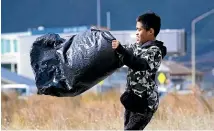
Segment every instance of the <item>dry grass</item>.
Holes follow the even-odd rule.
[[[113,91],[100,95],[96,95],[92,93],[87,93],[77,97],[69,98],[59,98],[48,96],[32,96],[25,100],[17,99],[17,95],[10,95],[10,97],[6,96],[2,94],[2,129],[53,129],[57,130],[84,129],[123,129],[123,108],[119,101],[119,95]],[[199,107],[196,101],[192,95],[183,96],[179,96],[171,94],[162,100],[160,106],[153,119],[145,129],[159,129],[157,130],[164,129],[214,129],[214,114],[209,112],[205,108],[201,106]],[[214,103],[213,99],[209,101]],[[211,106],[214,107],[214,104]],[[200,108],[200,112],[198,111]]]

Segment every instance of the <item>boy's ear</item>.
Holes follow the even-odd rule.
[[[152,28],[150,28],[149,33],[149,34],[153,35],[151,34],[154,34],[154,29]]]

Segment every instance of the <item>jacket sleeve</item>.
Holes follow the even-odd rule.
[[[125,49],[123,50],[125,50],[131,54],[133,53],[133,48],[132,47],[133,45],[132,44],[126,45],[122,45],[120,44],[121,47]],[[126,64],[123,62],[123,54],[122,54],[117,51],[116,52],[119,58],[120,64],[121,66],[124,65]]]
[[[133,54],[134,53],[129,51],[121,45],[120,44],[116,50],[121,56],[121,59],[124,64],[130,68],[134,70],[139,70],[137,71],[146,70],[153,70],[155,68],[159,67],[161,62],[162,56],[161,57],[161,52],[159,48],[155,46],[152,46],[147,49],[146,53],[144,53],[139,57],[138,57]]]

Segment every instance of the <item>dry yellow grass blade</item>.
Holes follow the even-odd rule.
[[[49,96],[37,96],[37,95],[29,97],[26,99],[18,99],[16,95],[12,95],[8,96],[2,94],[2,129],[41,129],[69,130],[74,129],[123,129],[123,108],[119,101],[120,94],[119,94],[114,91],[112,91],[102,94],[85,93],[81,96],[76,97],[60,98]],[[193,95],[183,95],[169,94],[161,100],[159,108],[151,122],[146,128],[147,130],[154,129],[167,129],[214,129],[214,114],[210,112],[204,107],[202,111],[198,111],[199,106],[197,101]],[[208,101],[213,108],[214,105],[214,99],[209,99]]]

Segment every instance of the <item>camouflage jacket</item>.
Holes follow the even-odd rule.
[[[127,47],[120,45],[119,46],[116,50],[119,55],[120,58],[122,63],[123,64],[129,67],[127,77],[127,89],[131,89],[134,93],[140,97],[146,97],[141,94],[146,94],[147,99],[148,103],[148,107],[152,110],[156,110],[158,106],[159,102],[158,92],[158,88],[155,81],[155,76],[161,63],[161,61],[166,54],[166,48],[161,41],[150,41],[148,42],[147,42],[142,45],[137,44],[133,44],[128,47]]]

